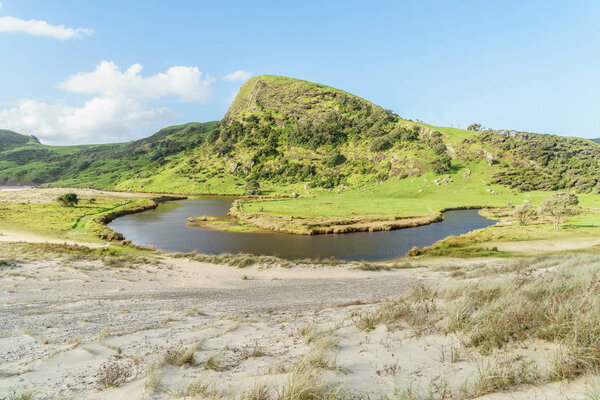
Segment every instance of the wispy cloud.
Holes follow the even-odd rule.
[[[251,77],[251,73],[246,71],[241,70],[237,70],[235,71],[230,73],[224,76],[224,79],[233,82],[243,82],[247,80]]]
[[[94,33],[93,29],[81,28],[69,28],[62,25],[52,25],[45,21],[32,19],[28,20],[19,19],[14,17],[7,16],[5,17],[0,17],[0,32],[9,33],[19,33],[53,38],[63,40],[88,36]]]
[[[141,75],[142,65],[134,64],[123,72],[114,62],[102,61],[94,71],[77,73],[57,86],[70,93],[87,95],[91,97],[81,105],[70,105],[63,101],[52,103],[41,102],[33,99],[21,99],[14,106],[0,110],[0,126],[9,129],[28,134],[33,134],[50,143],[69,143],[102,142],[129,139],[142,127],[166,122],[173,116],[168,108],[152,106],[152,100],[173,97],[182,102],[204,102],[211,97],[214,78],[199,71],[198,67],[184,66],[172,66],[165,72],[145,77]]]

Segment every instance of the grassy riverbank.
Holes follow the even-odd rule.
[[[111,214],[121,214],[149,208],[155,205],[151,195],[143,194],[107,192],[87,189],[30,189],[28,190],[12,190],[0,191],[0,231],[8,231],[18,233],[27,233],[55,239],[66,239],[85,242],[101,242],[112,237],[113,232],[104,225],[104,219]],[[79,204],[72,206],[63,206],[55,199],[60,195],[68,191],[73,191],[77,193],[79,198]]]

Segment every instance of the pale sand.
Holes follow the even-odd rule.
[[[411,329],[392,331],[381,325],[369,333],[356,328],[357,317],[373,308],[382,299],[403,294],[418,281],[443,283],[449,278],[425,268],[372,272],[353,270],[348,267],[241,269],[195,262],[184,259],[163,258],[159,264],[146,264],[128,268],[104,265],[100,262],[55,259],[22,262],[0,268],[0,397],[31,388],[36,392],[35,399],[73,398],[102,399],[172,399],[194,379],[206,376],[222,396],[240,393],[259,381],[280,387],[289,380],[289,367],[311,348],[299,332],[310,323],[316,330],[329,330],[339,342],[335,356],[340,371],[322,371],[323,378],[357,392],[393,398],[396,387],[412,387],[423,395],[429,391],[440,394],[446,384],[458,395],[463,383],[472,381],[483,358],[477,352],[463,347],[458,337],[434,333],[416,337]],[[582,381],[552,384],[536,388],[523,388],[511,393],[483,397],[487,399],[583,399],[587,384]],[[195,354],[195,366],[163,366],[157,370],[162,381],[156,390],[145,388],[150,366],[162,359],[166,350],[177,345],[185,346],[203,340],[203,345]],[[130,363],[131,377],[119,388],[97,389],[98,370],[107,362]],[[508,354],[518,353],[545,366],[553,345],[540,342],[510,350]],[[222,358],[223,371],[204,370],[204,361],[215,352]],[[450,360],[453,351],[459,351],[458,360]],[[254,354],[257,347],[263,354]]]

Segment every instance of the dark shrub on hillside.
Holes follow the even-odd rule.
[[[433,172],[437,174],[442,174],[447,172],[450,171],[451,167],[451,159],[448,155],[444,155],[434,160],[430,163],[430,166]]]
[[[335,167],[342,164],[347,160],[345,156],[338,151],[334,151],[330,156],[328,156],[326,160],[325,165],[329,167]]]
[[[393,145],[392,141],[387,137],[381,137],[373,140],[370,145],[370,150],[374,152],[379,152],[384,151],[390,149]]]
[[[259,184],[257,181],[249,181],[246,185],[245,190],[245,194],[248,195],[255,195],[259,194],[260,189],[260,185]]]

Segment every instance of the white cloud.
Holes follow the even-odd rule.
[[[214,81],[213,77],[203,75],[196,67],[173,66],[163,73],[147,77],[141,76],[142,66],[136,63],[123,72],[114,63],[102,61],[93,72],[75,74],[57,86],[69,92],[92,96],[81,106],[72,106],[63,101],[54,103],[41,102],[31,99],[21,99],[14,106],[0,110],[0,127],[26,134],[34,134],[47,143],[95,143],[130,139],[141,127],[167,123],[172,115],[168,109],[152,107],[150,101],[172,96],[183,102],[205,102],[211,95],[211,85]]]
[[[0,32],[11,33],[21,33],[40,36],[44,36],[62,40],[75,38],[79,38],[93,34],[93,30],[85,28],[77,28],[77,29],[65,27],[64,25],[51,25],[45,21],[32,19],[26,20],[7,16],[5,17],[0,17]]]
[[[246,71],[241,70],[237,70],[224,76],[224,79],[233,82],[239,81],[243,82],[247,80],[251,77],[251,73]]]
[[[177,66],[170,67],[165,73],[161,73],[145,78],[141,76],[142,66],[138,64],[131,65],[124,73],[114,62],[102,61],[93,72],[79,73],[68,78],[66,82],[60,83],[59,87],[73,93],[86,94],[96,94],[104,96],[126,96],[149,100],[167,96],[177,96],[180,101],[187,102],[206,101],[212,92],[210,88],[214,81],[212,77],[207,75],[204,77],[197,67]]]

